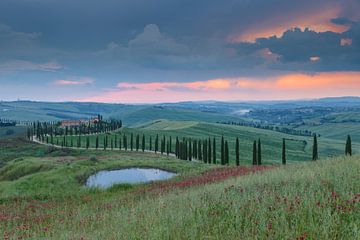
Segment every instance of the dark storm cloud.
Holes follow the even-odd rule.
[[[269,49],[269,53],[277,55],[279,61],[269,67],[288,69],[296,68],[298,70],[325,70],[329,71],[334,70],[356,70],[360,69],[360,23],[344,19],[332,20],[339,24],[351,24],[351,28],[347,31],[343,33],[325,32],[317,32],[307,29],[303,31],[297,28],[287,31],[280,37],[261,38],[257,39],[255,43],[241,43],[235,46],[238,50],[238,55],[249,55],[261,49]]]

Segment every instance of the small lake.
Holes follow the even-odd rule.
[[[100,171],[93,175],[88,178],[86,182],[86,187],[96,187],[105,189],[110,187],[115,184],[129,184],[144,183],[154,181],[170,179],[178,174],[158,169],[150,168],[126,168],[128,169],[114,170],[108,170]]]

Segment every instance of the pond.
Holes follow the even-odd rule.
[[[168,179],[173,177],[178,174],[158,169],[150,168],[126,168],[128,169],[114,170],[108,170],[100,171],[93,175],[88,178],[86,184],[87,187],[96,187],[105,189],[110,187],[115,184],[129,184],[144,183],[148,182]]]

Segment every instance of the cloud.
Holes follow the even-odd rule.
[[[90,85],[94,83],[96,81],[92,78],[88,77],[75,77],[77,78],[63,79],[56,80],[53,82],[55,85],[62,86],[77,86]]]
[[[13,60],[0,64],[0,73],[8,73],[22,71],[41,71],[50,72],[59,70],[64,68],[63,66],[59,64],[56,61],[52,61],[43,63],[34,63],[29,61],[17,60]]]
[[[219,79],[214,79],[215,80],[189,82],[187,83],[181,82],[162,82],[140,83],[132,83],[126,82],[118,83],[117,87],[124,90],[140,90],[163,91],[167,90],[178,91],[207,91],[223,89],[229,89],[231,86],[229,80]]]
[[[108,90],[97,96],[77,100],[83,101],[133,103],[164,102],[211,100],[221,100],[225,101],[246,100],[264,100],[304,98],[314,98],[330,96],[337,96],[350,95],[359,96],[360,82],[360,72],[321,72],[312,74],[304,73],[287,73],[275,76],[265,78],[249,77],[225,78],[213,79],[205,81],[197,81],[185,83],[179,82],[162,82],[140,83],[123,82],[118,84],[116,89]]]
[[[346,31],[350,27],[346,24],[338,24],[342,21],[340,18],[336,18],[341,12],[342,9],[340,5],[330,4],[321,6],[321,10],[317,8],[310,8],[300,14],[295,12],[292,16],[287,13],[274,16],[266,21],[256,22],[252,25],[236,35],[232,34],[228,37],[229,41],[234,43],[239,42],[255,42],[259,38],[266,38],[274,36],[281,37],[283,33],[290,29],[295,28],[305,29],[309,28],[317,32],[321,32],[330,31],[338,33]],[[294,11],[294,8],[289,11]]]
[[[299,28],[290,29],[283,33],[281,37],[258,38],[255,43],[246,43],[232,44],[232,48],[237,49],[237,56],[240,58],[252,56],[258,51],[268,52],[275,55],[274,61],[268,61],[267,67],[270,69],[276,69],[302,71],[311,71],[360,70],[360,64],[359,60],[360,56],[359,52],[360,44],[360,22],[353,22],[348,30],[342,33],[330,32],[317,32],[307,28],[303,30]]]
[[[356,22],[349,19],[345,17],[338,17],[340,18],[335,18],[331,19],[331,22],[335,24],[340,25],[349,26],[355,23],[356,23]]]

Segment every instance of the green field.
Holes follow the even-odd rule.
[[[246,173],[253,168],[219,167],[147,153],[57,149],[14,139],[2,141],[1,146],[6,151],[0,151],[0,159],[6,162],[0,170],[0,232],[5,239],[27,238],[36,239],[204,239],[352,239],[360,239],[360,187],[359,183],[360,163],[359,156],[304,163],[299,163],[276,167],[270,170],[232,178],[231,171],[238,171]],[[101,169],[116,169],[129,166],[141,166],[162,168],[178,172],[180,176],[164,182],[136,185],[116,185],[108,190],[87,189],[83,187],[84,179],[91,174]],[[220,173],[224,180],[211,183],[212,178],[220,175],[215,173]],[[39,157],[29,156],[30,151],[39,153]]]
[[[229,141],[230,161],[231,165],[235,163],[235,143],[236,137],[239,137],[240,143],[240,156],[242,164],[250,164],[252,160],[252,145],[254,140],[262,139],[262,146],[263,160],[264,164],[278,164],[281,160],[281,153],[282,139],[285,138],[287,143],[287,158],[289,162],[300,161],[307,161],[311,160],[312,155],[312,137],[307,137],[290,135],[274,131],[242,126],[225,125],[221,124],[189,121],[179,121],[157,120],[157,121],[145,124],[136,128],[124,128],[117,133],[107,134],[109,138],[115,139],[115,134],[117,134],[117,140],[122,139],[123,134],[127,135],[128,139],[128,148],[130,148],[130,136],[133,132],[135,147],[135,138],[138,133],[140,136],[140,145],[142,134],[145,134],[146,140],[146,149],[149,149],[150,135],[152,138],[154,148],[155,135],[159,134],[159,137],[166,136],[166,138],[172,137],[172,150],[175,151],[175,137],[184,138],[182,137],[194,139],[216,138],[217,146],[217,159],[219,162],[220,156],[220,145],[221,137],[224,136],[225,140]],[[347,135],[344,130],[344,141],[322,137],[319,138],[319,153],[321,158],[325,158],[344,154],[345,139]],[[96,135],[90,136],[90,147],[94,149]],[[103,146],[104,133],[99,136],[99,149]],[[354,153],[360,148],[359,143],[354,142]],[[86,137],[82,135],[81,140],[84,148]],[[72,141],[75,147],[78,137],[74,136]],[[68,147],[71,142],[71,137],[67,137]],[[63,139],[59,137],[59,143]]]
[[[26,132],[27,128],[25,127],[0,127],[0,139],[4,139],[13,138],[22,137],[26,136]]]

